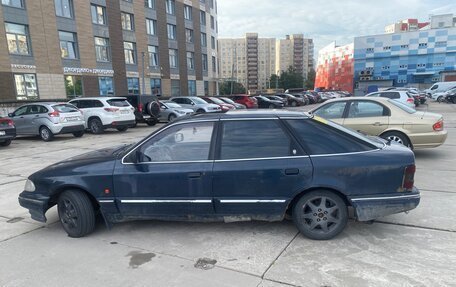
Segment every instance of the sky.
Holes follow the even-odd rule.
[[[218,0],[219,38],[243,37],[248,32],[257,32],[260,37],[284,38],[288,34],[294,34],[303,33],[305,37],[313,38],[315,49],[315,59],[318,54],[318,50],[334,41],[339,45],[343,45],[353,42],[354,36],[360,36],[380,34],[384,33],[384,26],[408,18],[416,18],[421,22],[427,21],[430,14],[442,14],[451,13],[456,14],[456,0],[450,0],[363,0],[238,0]]]

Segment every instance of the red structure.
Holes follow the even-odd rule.
[[[315,88],[334,90],[341,90],[353,93],[354,75],[354,61],[353,57],[354,51],[354,45],[353,43],[343,46],[336,46],[335,41],[319,51],[318,56],[316,77],[315,82]]]

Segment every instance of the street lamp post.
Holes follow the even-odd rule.
[[[143,52],[145,51],[141,52],[142,58],[142,90],[141,88],[142,92],[142,93],[139,94],[146,94],[145,89],[145,52]]]

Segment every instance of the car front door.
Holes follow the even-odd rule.
[[[348,111],[346,118],[344,118],[343,125],[350,128],[361,132],[365,134],[378,136],[379,135],[388,128],[389,122],[390,110],[386,107],[379,103],[372,101],[358,100],[349,102]]]
[[[211,155],[213,148],[212,140],[215,123],[206,121],[171,125],[146,140],[116,165],[114,172],[114,186],[116,198],[122,215],[133,217],[159,217],[163,216],[170,217],[189,218],[193,216],[202,216],[213,215],[214,211],[212,201],[212,174],[213,162]]]
[[[218,138],[220,142],[217,147],[217,153],[213,173],[213,194],[216,213],[221,216],[234,216],[240,220],[244,216],[251,218],[266,219],[277,219],[283,216],[290,199],[298,192],[304,190],[312,177],[312,165],[310,159],[306,156],[287,131],[279,119],[271,119],[269,120],[235,120],[221,121]]]

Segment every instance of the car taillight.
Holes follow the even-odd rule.
[[[58,111],[55,111],[47,114],[51,117],[59,117],[60,115]]]
[[[105,111],[110,112],[116,112],[120,109],[116,108],[104,108]]]
[[[10,127],[14,126],[14,122],[10,119],[0,119],[0,124],[3,125],[12,126]]]
[[[444,128],[444,124],[443,119],[441,119],[433,125],[433,130],[436,131],[442,131]]]
[[[402,186],[403,189],[406,190],[412,190],[414,185],[414,175],[416,170],[416,166],[414,165],[410,165],[405,168],[403,181]]]
[[[143,111],[143,105],[144,104],[140,103],[138,105],[138,110],[141,114]]]
[[[409,98],[408,97],[407,102],[412,103],[414,103],[414,98]]]

